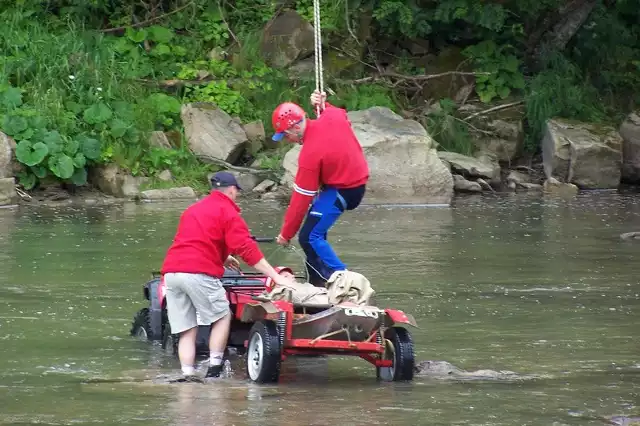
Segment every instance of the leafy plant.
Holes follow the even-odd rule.
[[[511,49],[511,45],[505,45],[497,46],[495,42],[490,40],[481,42],[475,45],[467,47],[462,53],[473,60],[476,65],[476,71],[484,74],[476,76],[476,85],[475,89],[481,101],[485,103],[491,102],[494,98],[498,97],[502,99],[509,97],[514,89],[521,90],[525,88],[525,83],[523,74],[519,71],[520,61],[513,53],[508,53]]]

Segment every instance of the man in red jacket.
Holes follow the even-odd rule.
[[[311,104],[322,112],[317,120],[308,119],[303,109],[294,103],[285,103],[278,106],[272,116],[273,125],[276,132],[272,139],[279,142],[284,136],[288,141],[302,145],[298,161],[298,169],[293,186],[293,192],[277,242],[283,245],[288,244],[298,231],[306,214],[306,219],[299,236],[299,242],[306,254],[310,283],[322,287],[334,272],[346,270],[346,266],[338,257],[326,239],[327,233],[344,211],[358,208],[364,196],[369,175],[369,168],[361,146],[354,133],[345,110],[325,102],[326,94],[315,91],[311,96]]]
[[[225,267],[238,268],[240,263],[230,254],[237,254],[248,264],[278,283],[287,284],[291,280],[280,274],[267,262],[242,217],[235,200],[241,188],[233,175],[226,172],[218,172],[212,178],[213,191],[206,197],[187,208],[181,216],[175,237],[166,255],[161,271],[165,280],[168,318],[172,333],[180,334],[178,350],[183,376],[179,381],[201,381],[195,374],[195,349],[198,325],[212,325],[209,343],[210,355],[210,365],[205,377],[218,377],[222,369],[224,351],[227,343],[231,319],[228,300],[220,279],[223,275]]]

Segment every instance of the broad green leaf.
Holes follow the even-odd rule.
[[[42,129],[46,128],[47,122],[45,118],[43,116],[39,115],[35,115],[29,118],[29,120],[30,128],[37,129]]]
[[[29,140],[33,140],[33,137],[35,133],[34,129],[30,127],[29,127],[17,135],[16,134],[16,138],[20,140],[28,139]]]
[[[113,114],[110,108],[103,102],[99,102],[86,109],[83,114],[83,118],[86,123],[93,124],[102,123],[110,119]]]
[[[125,34],[127,38],[134,42],[139,43],[143,42],[147,37],[147,31],[144,29],[137,30],[130,27],[127,29]]]
[[[502,64],[502,68],[512,72],[514,73],[518,71],[519,63],[518,59],[514,56],[510,56],[506,58],[506,59]]]
[[[499,96],[503,99],[507,98],[510,94],[511,91],[509,87],[505,86],[501,86],[497,91],[498,96]]]
[[[17,144],[15,153],[18,161],[28,166],[34,166],[42,162],[49,152],[47,146],[43,142],[38,142],[33,144],[28,140],[23,140]]]
[[[171,54],[171,50],[169,46],[165,44],[158,44],[153,50],[153,54],[158,56]]]
[[[55,131],[48,131],[44,136],[43,140],[47,147],[49,153],[53,155],[62,151],[64,147],[63,139],[59,132],[54,130]]]
[[[22,105],[23,101],[22,100],[22,96],[20,88],[10,87],[1,94],[2,103],[7,109],[11,110],[18,107]]]
[[[69,179],[73,175],[74,171],[74,166],[73,161],[70,157],[63,153],[58,154],[50,157],[48,164],[49,168],[55,175],[61,179]]]
[[[165,44],[171,41],[173,37],[173,32],[169,29],[158,25],[154,25],[148,28],[149,32],[149,38],[153,41],[157,43],[161,43]]]
[[[123,137],[127,130],[128,126],[123,120],[118,119],[114,119],[111,123],[111,127],[110,131],[113,137],[117,139]]]
[[[76,168],[83,168],[86,164],[86,159],[84,155],[80,152],[76,153],[73,159],[73,162]]]
[[[38,165],[30,167],[30,168],[34,175],[40,179],[42,179],[46,177],[48,172],[47,168],[40,164],[38,164]]]
[[[70,178],[71,183],[75,185],[80,186],[85,185],[87,182],[87,172],[85,168],[83,167],[79,167],[81,168],[76,168],[74,172]]]
[[[101,143],[96,139],[86,137],[79,141],[81,142],[80,151],[87,159],[96,161],[100,158],[101,152]]]
[[[19,184],[23,186],[25,190],[30,190],[34,187],[37,182],[37,178],[34,174],[30,173],[21,172],[18,176]]]
[[[525,81],[523,75],[520,73],[516,73],[511,76],[510,82],[511,86],[512,87],[518,89],[524,89],[525,87]]]
[[[2,126],[3,132],[12,137],[17,136],[21,132],[25,131],[28,127],[28,123],[26,118],[19,116],[5,115]]]
[[[80,144],[76,139],[72,139],[68,138],[65,143],[64,146],[64,153],[70,156],[74,156],[78,151]]]

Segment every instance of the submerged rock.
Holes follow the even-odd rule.
[[[417,376],[421,376],[442,379],[449,379],[482,380],[513,381],[537,379],[543,377],[535,375],[521,375],[511,371],[478,370],[474,371],[468,371],[461,369],[446,361],[421,361],[414,366],[414,371]]]

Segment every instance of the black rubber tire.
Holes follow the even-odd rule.
[[[379,380],[390,381],[413,381],[415,361],[414,348],[411,336],[408,330],[402,327],[391,327],[385,331],[385,339],[389,340],[394,349],[393,358],[393,365],[392,369],[385,367],[376,367],[376,376]]]
[[[271,321],[258,321],[252,327],[249,333],[248,340],[248,346],[245,355],[245,371],[250,380],[257,383],[274,383],[279,380],[282,350],[276,324]],[[253,363],[255,363],[255,354],[252,345],[255,337],[261,342],[262,353],[258,355],[261,359],[261,365],[254,370],[253,378],[251,372]]]
[[[175,335],[171,333],[171,328],[168,322],[165,325],[163,335],[162,343],[161,345],[166,354],[174,357],[178,359],[178,345],[179,335]]]
[[[149,341],[152,334],[151,330],[149,312],[149,308],[143,308],[137,312],[133,319],[132,326],[130,332],[131,336],[137,337],[142,340],[146,340]]]

